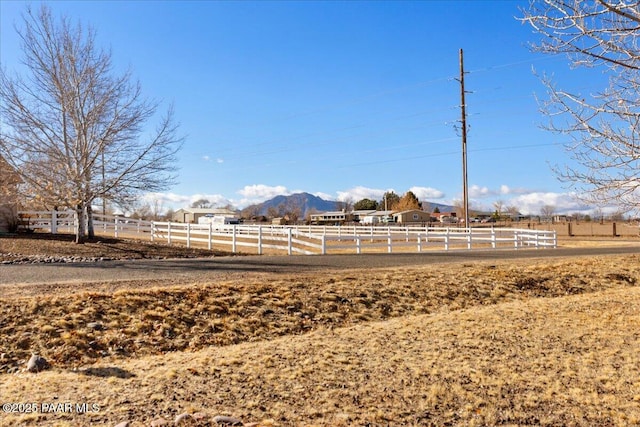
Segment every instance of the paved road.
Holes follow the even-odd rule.
[[[418,253],[306,256],[245,256],[202,259],[151,260],[113,261],[97,263],[5,265],[0,265],[0,284],[31,283],[58,283],[74,281],[91,282],[100,282],[116,280],[159,279],[187,279],[194,280],[219,274],[248,273],[279,273],[312,272],[318,270],[336,270],[354,268],[367,268],[390,267],[443,263],[538,258],[554,258],[574,256],[596,256],[622,254],[640,254],[640,245],[636,246],[618,247],[565,248],[540,250],[459,251]]]

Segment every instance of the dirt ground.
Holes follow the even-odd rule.
[[[61,426],[112,425],[129,420],[132,426],[146,426],[159,417],[170,420],[182,412],[207,415],[192,425],[213,425],[212,416],[227,415],[266,426],[470,426],[479,425],[616,426],[640,425],[640,255],[486,262],[271,276],[267,274],[185,283],[178,281],[132,281],[111,291],[108,284],[78,283],[72,287],[24,295],[9,289],[0,300],[0,403],[38,403],[39,412],[8,412],[0,416],[0,425]],[[97,409],[86,413],[43,411],[42,403],[90,403]],[[23,368],[33,351],[47,358],[52,368],[34,375]],[[7,251],[6,240],[0,239],[0,252]]]

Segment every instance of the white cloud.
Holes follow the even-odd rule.
[[[534,192],[536,191],[524,188],[512,188],[506,185],[501,185],[500,190],[500,194],[505,195],[510,195],[515,194],[520,195],[532,193],[536,193]]]
[[[223,196],[218,194],[204,194],[182,195],[171,193],[148,193],[142,196],[142,200],[146,203],[153,203],[156,201],[160,202],[162,206],[166,209],[170,208],[177,209],[189,207],[192,203],[198,200],[205,199],[209,201],[214,206],[224,206],[231,203],[232,205],[232,201]]]
[[[557,213],[570,213],[578,211],[585,211],[591,208],[578,201],[572,193],[536,192],[531,193],[522,195],[512,198],[504,203],[507,205],[512,205],[518,208],[520,212],[526,215],[535,215],[540,214],[541,208],[546,205],[553,206]]]
[[[209,162],[213,160],[212,159],[209,155],[203,155],[202,158],[205,162]],[[220,158],[216,158],[215,161],[215,162],[219,164],[224,163],[224,159]]]
[[[383,189],[374,189],[361,186],[359,186],[343,191],[338,191],[337,201],[344,201],[349,199],[356,202],[365,198],[371,199],[376,201],[381,199],[385,192],[390,191],[395,191],[392,189],[385,190]]]
[[[327,193],[319,192],[315,192],[317,193],[313,193],[314,196],[322,198],[324,200],[335,200],[335,197]]]
[[[236,192],[244,197],[242,199],[235,201],[234,205],[241,209],[250,205],[260,203],[279,195],[290,195],[295,193],[302,192],[301,190],[295,191],[290,190],[284,186],[270,186],[262,184],[256,184],[252,185],[249,185]]]
[[[344,201],[349,199],[355,202],[366,198],[377,201],[381,200],[383,196],[386,192],[396,192],[400,197],[405,193],[397,193],[394,188],[384,189],[378,189],[361,186],[357,186],[346,190],[337,192],[337,201]],[[415,186],[408,189],[411,191],[421,200],[441,199],[445,196],[442,191],[429,187],[423,187]]]
[[[481,187],[477,185],[473,185],[469,187],[469,197],[474,198],[481,198],[490,196],[495,194],[487,187]]]
[[[419,200],[436,199],[440,199],[444,198],[445,194],[441,191],[430,187],[421,187],[415,186],[408,189],[416,195]]]
[[[254,185],[248,185],[241,189],[237,193],[248,199],[254,199],[263,201],[269,199],[278,195],[288,195],[292,193],[284,186],[269,186],[262,184],[256,184]]]

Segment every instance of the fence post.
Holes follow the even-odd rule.
[[[57,234],[57,213],[54,209],[52,212],[51,210],[51,227],[50,225],[51,234]]]
[[[389,228],[388,230],[388,253],[392,253],[392,236]]]
[[[495,249],[496,247],[496,237],[495,230],[492,225],[491,230],[491,240],[492,248]]]
[[[187,248],[190,248],[191,230],[191,228],[190,223],[187,223],[186,236],[186,244]]]
[[[514,231],[514,245],[515,249],[518,249],[518,235],[517,231]]]
[[[212,222],[209,222],[208,227],[208,250],[212,250]]]
[[[421,233],[418,233],[417,240],[417,244],[418,252],[422,252],[422,244]]]
[[[469,226],[467,229],[466,227],[467,233],[467,248],[469,251],[472,247],[472,230]]]
[[[322,234],[321,239],[321,254],[324,255],[326,254],[326,234]]]
[[[154,242],[156,226],[154,221],[152,221],[151,224],[150,232],[151,236],[150,235],[151,242]]]
[[[262,255],[262,226],[258,226],[258,255]]]
[[[118,238],[118,219],[117,215],[114,219],[114,237],[117,238]]]
[[[237,249],[236,240],[236,225],[232,225],[232,252],[235,253],[236,253],[236,247]]]
[[[445,251],[448,251],[449,249],[449,240],[450,228],[448,227],[446,228],[445,239]]]
[[[357,254],[361,254],[361,240],[359,236],[357,236],[356,239],[356,244]]]
[[[292,255],[292,230],[293,229],[289,228],[287,230],[287,239],[288,255]]]
[[[171,245],[171,222],[168,222],[167,229],[167,244]]]

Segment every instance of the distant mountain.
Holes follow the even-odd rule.
[[[249,206],[243,210],[243,215],[247,217],[252,216],[269,216],[269,209],[273,208],[283,214],[287,211],[298,208],[301,213],[300,218],[303,218],[311,211],[323,212],[337,210],[337,202],[333,201],[328,201],[308,193],[304,192],[286,196],[279,195],[262,203]],[[437,207],[440,212],[451,212],[457,209],[453,206],[434,202],[422,201],[423,211],[432,212]]]
[[[454,206],[443,204],[433,202],[423,201],[422,203],[423,211],[432,213],[436,207],[437,207],[440,212],[452,212],[456,211],[456,207]]]
[[[249,206],[242,211],[254,215],[261,215],[268,216],[268,212],[270,208],[283,211],[294,209],[300,209],[301,214],[300,218],[304,218],[308,212],[313,210],[321,212],[336,210],[336,201],[328,201],[308,193],[304,192],[286,196],[280,195],[273,198],[262,203]]]

